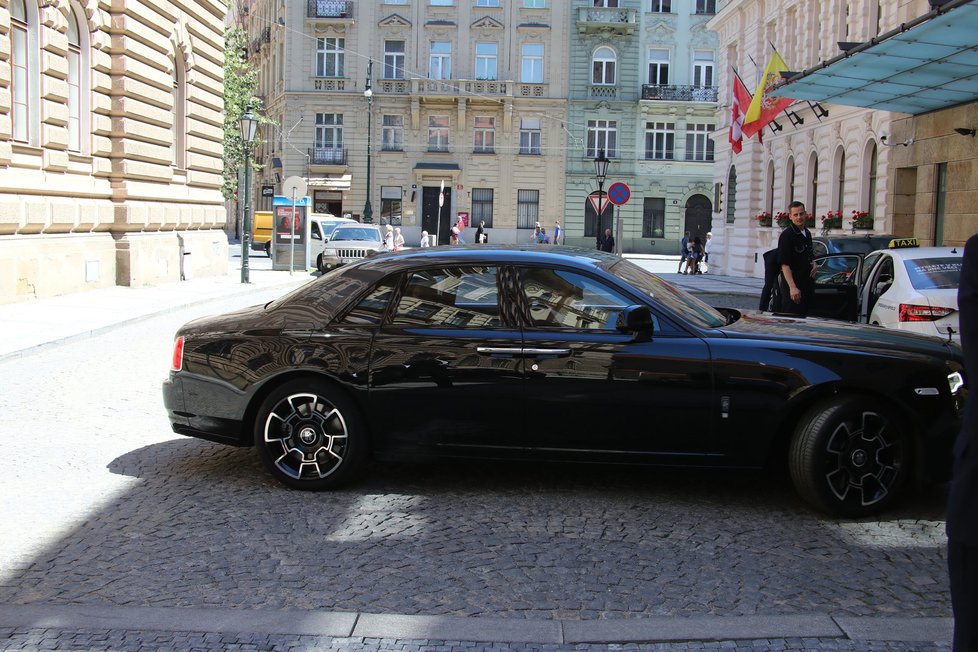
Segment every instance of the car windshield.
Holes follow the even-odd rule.
[[[321,224],[324,236],[330,237],[334,231],[342,222],[324,222]]]
[[[722,313],[681,289],[652,274],[629,260],[620,260],[613,264],[608,271],[658,303],[675,312],[694,324],[704,328],[718,328],[728,324],[728,319]]]
[[[889,241],[888,237],[867,237],[865,238],[839,238],[831,240],[831,251],[834,253],[858,253],[867,254],[873,251],[886,247]]]
[[[358,227],[344,227],[335,229],[330,241],[380,241],[379,231],[373,229]]]
[[[912,285],[916,290],[943,289],[957,289],[959,285],[962,262],[962,258],[958,257],[931,258],[911,259],[905,260],[904,264]]]

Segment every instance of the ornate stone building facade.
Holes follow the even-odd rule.
[[[65,0],[0,0],[0,302],[10,302],[114,285],[138,286],[176,280],[187,275],[227,274],[227,238],[223,230],[226,212],[221,194],[223,123],[223,44],[225,5],[217,0],[177,0],[168,4],[135,0],[104,2]]]

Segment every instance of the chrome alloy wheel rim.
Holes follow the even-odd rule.
[[[826,480],[835,497],[844,502],[858,499],[862,506],[871,506],[885,499],[889,494],[900,476],[903,460],[903,449],[886,419],[874,412],[864,412],[838,425],[826,444]]]
[[[348,429],[342,415],[334,406],[321,396],[305,393],[289,395],[278,402],[269,414],[264,426],[264,441],[276,467],[287,476],[297,479],[322,479],[336,471],[343,461],[348,443]]]

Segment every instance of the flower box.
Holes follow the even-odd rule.
[[[853,229],[869,230],[874,228],[874,218],[867,213],[869,212],[863,211],[853,210],[852,213],[851,221]]]
[[[775,220],[779,228],[785,228],[791,224],[791,221],[788,213],[784,212],[780,212],[775,216]]]
[[[764,227],[768,227],[772,226],[773,219],[771,214],[767,212],[762,212],[755,216],[759,226]]]

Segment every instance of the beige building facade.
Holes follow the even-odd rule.
[[[733,69],[737,68],[751,92],[775,45],[791,71],[803,71],[840,54],[840,42],[866,42],[930,11],[927,0],[829,0],[817,3],[800,0],[732,0],[723,4],[710,26],[720,35],[721,107],[716,135],[716,165],[714,169],[714,237],[715,265],[722,274],[763,276],[762,253],[776,244],[780,229],[777,225],[761,226],[757,214],[785,212],[790,201],[801,200],[815,219],[815,232],[828,234],[853,233],[849,219],[854,211],[869,213],[873,228],[858,232],[919,237],[924,244],[962,243],[966,226],[937,235],[925,215],[933,210],[932,175],[937,163],[930,163],[932,169],[896,174],[901,169],[911,168],[920,151],[902,145],[912,122],[923,120],[899,113],[809,101],[796,101],[775,119],[780,129],[764,128],[762,144],[756,139],[744,140],[743,151],[736,155],[728,142]],[[842,211],[844,228],[822,229],[821,217],[831,211]],[[959,149],[958,158],[968,158],[960,141],[944,143]],[[907,194],[908,183],[929,192]],[[974,188],[974,174],[967,181],[958,176],[960,184]]]
[[[215,0],[179,0],[167,3],[116,0],[111,2],[0,0],[0,302],[13,302],[115,285],[138,286],[178,280],[183,276],[227,274],[228,241],[223,229],[226,212],[221,192],[223,125],[223,46],[225,5]]]
[[[255,206],[270,210],[270,194],[281,194],[281,181],[294,176],[306,179],[314,213],[351,216],[364,221],[368,197],[374,222],[400,227],[408,245],[416,245],[423,229],[447,243],[449,226],[461,213],[472,228],[484,219],[491,243],[513,242],[528,238],[536,220],[549,224],[563,215],[566,123],[569,2],[475,0],[455,3],[408,0],[282,2],[259,0],[241,6],[236,15],[249,34],[249,61],[259,72],[259,90],[267,114],[276,124],[266,130],[257,158],[263,168],[257,173]],[[365,96],[370,61],[370,95]]]

